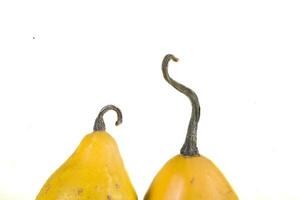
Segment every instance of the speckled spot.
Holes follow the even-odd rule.
[[[77,190],[77,194],[80,195],[82,194],[84,190],[82,189],[84,188],[78,188]]]
[[[48,185],[45,185],[44,189],[44,193],[47,194],[50,189],[50,184],[46,184]]]
[[[192,177],[191,181],[190,179],[190,184],[194,184],[195,180],[195,177]]]
[[[109,195],[107,195],[107,200],[112,200],[111,196]]]

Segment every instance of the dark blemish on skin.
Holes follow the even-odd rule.
[[[109,195],[107,195],[107,200],[112,200],[111,196]]]
[[[229,189],[227,189],[226,194],[227,195],[232,195],[233,191]]]
[[[50,189],[50,184],[47,184],[45,187],[45,193],[47,194]]]
[[[35,39],[34,35],[32,38]]]
[[[116,189],[119,189],[120,187],[120,185],[119,184],[115,184]]]
[[[190,184],[194,184],[195,178],[193,176],[191,180],[190,179]]]
[[[83,188],[78,188],[77,190],[77,194],[80,195],[82,194],[83,190]]]

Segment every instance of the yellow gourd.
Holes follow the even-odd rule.
[[[108,105],[101,110],[95,122],[94,129],[95,131],[85,136],[76,150],[62,166],[54,172],[44,185],[35,200],[136,200],[137,196],[126,171],[115,140],[105,130],[105,125],[103,119],[104,113],[109,110],[113,110],[117,112],[118,118],[115,125],[119,125],[122,121],[122,113],[118,108],[112,105]]]
[[[234,191],[221,172],[210,160],[199,154],[197,146],[197,128],[200,115],[200,107],[197,95],[190,89],[172,79],[168,73],[168,64],[170,60],[179,61],[176,57],[170,54],[164,57],[162,65],[162,69],[165,80],[176,89],[186,95],[190,100],[192,104],[192,113],[187,133],[185,142],[179,154],[168,161],[158,173],[151,184],[143,200],[238,200],[238,198]]]

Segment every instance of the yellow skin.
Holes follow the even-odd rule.
[[[47,181],[36,198],[36,200],[136,200],[137,196],[126,171],[115,140],[105,131],[95,131],[85,136],[76,150],[70,157]]]
[[[177,155],[167,162],[154,179],[148,191],[145,196],[144,200],[238,200],[237,196],[223,175],[215,165],[208,159],[202,156],[194,156],[192,157]]]

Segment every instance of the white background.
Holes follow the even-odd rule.
[[[75,149],[85,134],[91,132],[94,120],[101,108],[107,104],[115,104],[123,110],[124,122],[120,127],[114,127],[115,113],[109,112],[105,117],[107,128],[117,141],[129,174],[140,198],[142,198],[154,176],[167,160],[178,153],[184,139],[191,109],[188,99],[167,84],[161,75],[161,61],[165,54],[172,53],[181,59],[179,63],[170,63],[170,74],[177,80],[194,89],[199,97],[202,108],[198,139],[200,152],[211,159],[222,170],[242,200],[300,200],[299,182],[300,176],[299,146],[300,132],[299,124],[300,102],[299,88],[300,46],[300,5],[298,0],[262,0],[242,1],[238,0],[182,1],[128,1],[26,0],[0,0],[0,200],[32,200],[48,177]]]

